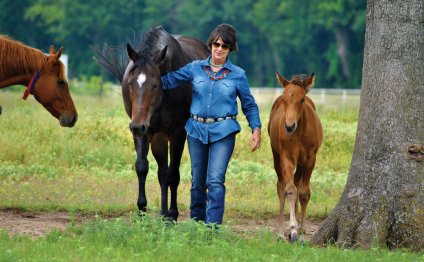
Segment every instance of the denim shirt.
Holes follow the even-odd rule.
[[[161,77],[163,89],[172,89],[187,83],[192,83],[192,100],[190,113],[199,117],[206,118],[210,117],[214,118],[230,116],[236,116],[238,113],[237,96],[240,98],[242,111],[246,117],[251,129],[261,128],[258,106],[250,92],[248,81],[244,70],[239,67],[234,65],[227,59],[225,66],[221,68],[217,75],[222,75],[226,68],[229,72],[224,78],[217,80],[211,80],[205,71],[205,67],[210,67],[209,62],[210,57],[204,60],[196,60],[177,70],[169,73]],[[229,119],[209,124],[196,121],[189,117],[185,127],[189,135],[200,140],[204,144],[217,141],[232,133],[237,133],[242,129],[236,119]]]

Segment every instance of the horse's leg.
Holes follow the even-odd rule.
[[[179,185],[180,179],[180,172],[179,170],[182,156],[186,139],[186,132],[183,127],[179,130],[174,132],[171,138],[170,145],[170,165],[168,171],[167,177],[170,188],[171,194],[171,201],[170,208],[168,216],[172,219],[176,221],[179,214],[177,202],[177,190]]]
[[[278,228],[279,234],[283,239],[284,237],[284,216],[285,196],[285,186],[284,181],[283,174],[281,171],[280,161],[280,157],[278,153],[273,150],[272,149],[273,154],[274,164],[274,168],[277,174],[278,179],[276,184],[277,188],[277,191],[279,199],[280,206],[279,215],[279,223]]]
[[[302,166],[298,165],[297,164],[296,170],[294,176],[294,184],[298,191],[299,194],[299,186],[300,186],[302,181],[302,177],[303,171]],[[298,211],[299,197],[297,202],[296,200],[295,211],[296,217],[298,217],[299,213]]]
[[[146,136],[141,137],[137,137],[133,136],[135,148],[137,155],[137,159],[135,165],[137,175],[139,184],[139,192],[138,196],[137,205],[140,211],[146,212],[147,201],[145,191],[145,184],[148,171],[149,167],[149,163],[147,159],[147,156],[149,148],[148,142]]]
[[[168,168],[168,139],[164,134],[160,133],[156,133],[152,139],[151,145],[152,153],[158,165],[158,178],[161,189],[161,216],[167,216],[168,210],[168,183],[166,175]]]
[[[288,199],[290,212],[290,220],[289,224],[290,230],[290,236],[289,238],[291,242],[298,240],[298,225],[295,212],[296,207],[296,203],[298,199],[298,195],[296,186],[294,184],[294,179],[295,165],[292,160],[284,157],[280,159],[280,165],[283,172],[283,177],[285,185],[285,191],[284,189],[285,194]]]
[[[307,163],[307,165],[302,168],[301,179],[301,183],[300,181],[298,189],[299,195],[299,200],[301,207],[301,211],[300,228],[301,232],[304,232],[304,220],[306,216],[306,210],[308,203],[309,202],[311,193],[310,188],[310,179],[315,165],[316,155],[312,156],[311,157]]]

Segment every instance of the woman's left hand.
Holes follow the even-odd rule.
[[[260,147],[261,139],[261,130],[258,128],[256,128],[250,138],[249,143],[252,153]]]

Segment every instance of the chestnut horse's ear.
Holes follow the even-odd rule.
[[[286,79],[281,75],[280,75],[278,71],[276,73],[276,77],[279,83],[284,87],[286,87],[289,83],[290,82]]]
[[[63,49],[63,48],[62,46],[56,54],[58,60],[61,56]]]
[[[127,43],[127,53],[129,58],[134,62],[136,62],[139,58],[139,56],[137,52],[133,49],[129,43]]]
[[[314,86],[315,80],[315,73],[312,73],[311,76],[309,76],[306,82],[305,88],[306,92],[310,92],[308,91]]]
[[[54,55],[56,52],[54,45],[51,45],[49,50],[49,54],[52,55]]]
[[[51,44],[49,51],[49,57],[50,57],[49,61],[53,62],[58,61],[62,53],[63,49],[63,47],[60,48],[58,52],[56,52],[55,47],[52,45]]]

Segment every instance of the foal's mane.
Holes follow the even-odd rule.
[[[5,75],[16,73],[16,72],[32,74],[37,70],[43,71],[41,70],[50,66],[47,60],[48,56],[38,49],[28,46],[5,35],[0,35],[0,71]],[[59,61],[60,69],[60,76],[62,79],[66,79],[64,66],[62,62]]]
[[[294,84],[304,88],[307,87],[307,81],[309,76],[305,74],[299,74],[294,76],[293,76],[291,80],[289,81],[292,82]]]

